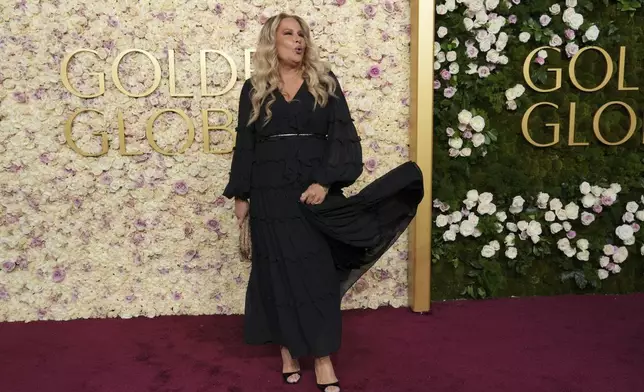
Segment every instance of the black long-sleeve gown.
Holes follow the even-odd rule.
[[[422,173],[413,162],[405,163],[372,183],[355,196],[344,198],[342,188],[351,185],[361,175],[363,166],[360,139],[353,124],[348,106],[339,84],[326,107],[314,106],[314,99],[304,82],[292,101],[288,102],[278,93],[272,108],[272,120],[264,126],[265,112],[249,127],[251,82],[247,79],[241,91],[236,141],[229,181],[223,195],[249,200],[252,248],[252,264],[245,302],[245,341],[250,344],[276,343],[287,347],[294,358],[306,355],[325,356],[339,350],[341,338],[341,299],[346,292],[396,240],[413,218],[423,195]],[[315,206],[304,205],[298,199],[312,182],[329,187],[329,194],[322,204]]]

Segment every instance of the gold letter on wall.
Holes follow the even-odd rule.
[[[84,112],[94,112],[99,114],[104,115],[103,113],[97,110],[87,108],[89,109],[80,109],[75,112],[66,122],[64,131],[65,137],[67,143],[74,151],[83,156],[88,157],[96,157],[104,155],[108,152],[109,148],[108,136],[106,132],[96,132],[92,134],[95,136],[101,136],[101,152],[94,154],[88,153],[83,151],[77,146],[72,137],[72,127],[74,119],[80,114]]]
[[[98,56],[98,52],[93,50],[85,49],[79,49],[67,55],[63,60],[61,66],[61,76],[62,82],[65,87],[69,91],[73,94],[81,98],[94,98],[99,96],[105,93],[105,74],[101,72],[92,72],[88,74],[94,75],[99,77],[99,89],[98,93],[85,95],[81,93],[72,86],[69,80],[68,69],[69,63],[74,56],[79,53],[84,52],[92,53]]]
[[[537,107],[546,105],[558,109],[558,105],[548,102],[540,102],[531,106],[525,113],[522,119],[522,132],[526,140],[527,140],[533,145],[537,147],[548,147],[556,144],[559,142],[560,134],[560,123],[546,123],[546,127],[547,126],[553,127],[554,130],[553,141],[549,143],[543,144],[538,143],[534,141],[530,134],[529,126],[528,122],[531,114]]]
[[[230,111],[226,109],[203,109],[202,112],[202,122],[204,149],[204,153],[213,154],[223,154],[232,152],[232,147],[225,149],[213,151],[210,150],[210,130],[217,130],[224,131],[230,134],[232,140],[235,140],[235,134],[230,126],[232,125],[233,121],[233,117]],[[210,112],[219,112],[225,114],[227,119],[224,125],[218,126],[210,126],[208,121]]]
[[[569,73],[570,79],[573,85],[578,89],[585,92],[592,92],[597,91],[601,89],[607,85],[612,75],[613,71],[613,63],[610,55],[603,49],[599,47],[589,46],[581,49],[574,55],[569,65]],[[604,56],[606,63],[607,68],[604,79],[599,85],[593,88],[586,88],[582,86],[578,81],[576,75],[576,63],[579,58],[581,54],[588,50],[595,50],[599,52]]]
[[[156,58],[146,51],[138,49],[130,49],[120,54],[115,60],[112,65],[112,75],[113,81],[118,90],[124,94],[131,97],[144,97],[149,95],[157,89],[161,80],[161,70],[160,65]],[[133,52],[142,53],[151,61],[154,67],[154,78],[153,85],[147,90],[139,94],[132,93],[127,91],[122,84],[119,77],[119,67],[121,62],[126,55]]]
[[[535,49],[528,55],[524,61],[523,68],[523,75],[527,85],[537,92],[550,92],[555,91],[561,88],[562,82],[562,70],[559,68],[546,68],[550,72],[555,72],[555,87],[548,89],[542,89],[537,87],[532,80],[530,76],[530,65],[534,56],[541,50],[553,50],[559,53],[560,49],[547,46],[543,46]]]
[[[212,97],[222,95],[231,90],[236,82],[237,76],[237,69],[235,64],[232,58],[224,52],[217,50],[201,50],[200,53],[201,89],[201,97]],[[231,71],[231,75],[228,83],[222,91],[214,93],[207,93],[207,76],[206,57],[207,53],[215,53],[220,55],[226,59],[229,65]]]
[[[596,137],[603,143],[607,145],[612,146],[620,145],[624,143],[631,138],[635,131],[637,122],[636,115],[633,109],[629,105],[624,102],[618,101],[612,101],[601,106],[595,114],[593,118],[593,129]],[[599,126],[599,122],[601,117],[603,113],[608,107],[614,105],[619,105],[625,108],[629,115],[630,124],[629,129],[627,135],[623,139],[616,142],[610,142],[605,139],[602,134]]]
[[[187,151],[194,141],[195,133],[194,125],[190,118],[180,109],[165,109],[157,112],[151,117],[148,120],[146,126],[146,136],[150,145],[151,145],[154,150],[164,155],[178,155]],[[165,151],[159,147],[154,138],[153,126],[157,118],[163,114],[170,112],[178,114],[188,126],[188,139],[184,145],[177,152]]]

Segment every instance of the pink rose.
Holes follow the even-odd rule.
[[[438,80],[434,80],[434,88],[435,90],[440,89],[441,85],[440,81]]]
[[[370,78],[378,78],[381,74],[381,70],[379,66],[380,65],[374,65],[370,67],[368,73]]]
[[[545,63],[545,59],[541,57],[537,56],[535,59],[535,63],[539,64],[540,65],[546,64]]]
[[[471,131],[467,130],[468,131],[463,132],[462,137],[465,139],[471,139],[472,137],[473,136]]]
[[[567,40],[573,40],[575,38],[575,34],[574,30],[570,29],[566,29],[564,33]]]
[[[453,87],[451,86],[449,87],[448,87],[443,91],[443,95],[447,98],[452,98],[455,94],[457,90]]]
[[[603,208],[601,205],[597,204],[592,207],[593,211],[598,214],[602,212]]]
[[[511,24],[516,24],[518,20],[517,16],[515,15],[510,15],[508,18],[508,22]]]
[[[448,70],[444,69],[440,72],[440,74],[442,79],[447,80],[451,79],[451,74]]]

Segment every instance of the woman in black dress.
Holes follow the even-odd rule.
[[[339,392],[339,385],[329,356],[340,348],[342,327],[341,316],[341,299],[346,292],[396,240],[410,223],[423,196],[422,173],[414,163],[405,163],[372,183],[356,195],[348,198],[343,195],[342,189],[352,184],[361,175],[363,166],[360,139],[353,124],[348,106],[337,78],[319,58],[306,23],[297,16],[281,14],[269,19],[262,28],[255,56],[253,77],[244,83],[240,96],[236,142],[229,182],[223,195],[235,199],[235,213],[240,222],[249,214],[252,240],[252,264],[245,304],[245,341],[250,344],[276,343],[281,346],[284,381],[290,384],[300,382],[300,368],[297,359],[303,356],[314,356],[317,385],[324,392]]]

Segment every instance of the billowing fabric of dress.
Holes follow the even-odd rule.
[[[334,95],[325,107],[315,106],[305,81],[290,103],[277,93],[275,102],[271,107],[272,119],[264,126],[265,110],[257,120],[249,126],[251,81],[247,79],[241,91],[236,142],[229,182],[223,195],[249,200],[252,244],[252,265],[246,296],[244,336],[248,344],[276,343],[287,347],[295,358],[307,355],[325,356],[339,350],[342,330],[340,303],[344,294],[369,267],[391,246],[412,220],[423,195],[422,173],[413,162],[405,163],[372,183],[356,195],[345,198],[341,189],[350,185],[361,175],[363,166],[361,144],[339,83]],[[329,193],[325,201],[318,206],[308,206],[299,201],[301,194],[313,183],[329,186]]]

